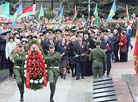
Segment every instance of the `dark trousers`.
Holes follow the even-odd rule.
[[[10,74],[11,77],[13,74],[13,70],[14,64],[8,57],[8,66]]]
[[[118,62],[119,60],[118,54],[119,48],[117,48],[115,49],[114,50],[115,62]]]
[[[106,61],[107,60],[106,64],[104,64],[104,71],[103,69],[104,73],[103,71],[104,75],[106,70],[108,72],[105,74],[109,75],[110,74],[111,66],[111,58],[112,54],[110,53],[106,53],[106,59],[107,57]]]
[[[127,62],[127,57],[126,59],[127,55],[127,52],[123,52],[125,53],[120,53],[120,62]]]
[[[123,58],[125,59],[125,62],[128,61],[128,56],[129,46],[130,46],[128,41],[127,46],[127,50],[125,54],[123,54]]]
[[[85,62],[77,62],[76,65],[76,77],[80,78],[81,77],[79,76],[84,77],[85,64]]]

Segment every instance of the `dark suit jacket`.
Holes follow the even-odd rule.
[[[74,45],[74,49],[75,55],[79,55],[77,58],[76,56],[76,61],[84,62],[88,60],[87,59],[86,55],[88,52],[88,46],[86,42],[82,42],[81,46],[79,43],[80,42],[76,42]],[[84,54],[84,56],[82,56],[80,55]]]

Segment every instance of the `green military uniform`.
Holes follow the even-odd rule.
[[[26,56],[25,52],[21,51],[23,52],[16,52],[12,53],[12,57],[14,61],[14,69],[13,70],[16,77],[16,81],[21,95],[21,101],[23,101],[24,87],[24,68],[25,56]]]
[[[53,101],[53,97],[55,92],[56,84],[59,74],[59,64],[61,60],[60,54],[58,52],[55,52],[51,54],[50,52],[45,59],[47,63],[48,66],[47,71],[48,69],[48,78],[50,83],[50,87],[51,93],[50,97]],[[53,102],[52,100],[51,102]]]
[[[60,54],[57,52],[56,52],[52,54],[49,53],[46,58],[48,66],[48,76],[49,82],[55,83],[56,80],[54,80],[58,78],[57,77],[59,74],[59,64],[61,60]],[[56,75],[53,75],[54,74]]]
[[[101,77],[103,76],[103,67],[106,61],[106,54],[105,53],[101,48],[97,47],[93,49],[90,54],[90,59],[92,62],[92,69],[94,78]]]

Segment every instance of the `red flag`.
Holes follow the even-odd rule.
[[[128,7],[128,5],[126,5],[126,16],[129,16]]]
[[[76,20],[78,11],[77,10],[75,5],[75,8],[73,10],[73,23],[76,24]]]
[[[136,33],[136,37],[134,51],[134,67],[137,75],[138,73],[138,19],[137,22]]]
[[[36,7],[36,5],[34,4],[30,6],[23,9],[23,14],[26,13],[30,12],[34,12],[34,11]]]

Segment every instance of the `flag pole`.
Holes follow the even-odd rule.
[[[90,19],[90,0],[88,0],[88,19]]]

